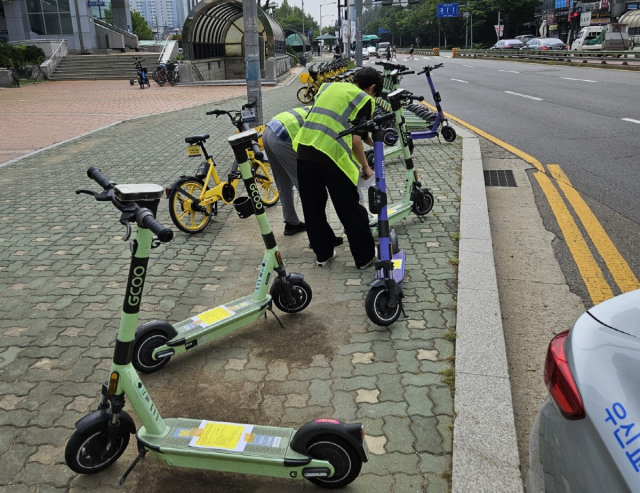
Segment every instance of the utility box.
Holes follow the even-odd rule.
[[[629,42],[628,25],[617,23],[611,23],[608,27],[602,46],[603,51],[628,50],[630,46]]]

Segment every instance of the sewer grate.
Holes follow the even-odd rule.
[[[517,185],[512,170],[484,170],[484,176],[485,186],[504,187],[517,187]]]

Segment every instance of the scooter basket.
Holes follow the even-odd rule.
[[[255,211],[252,203],[250,198],[246,196],[242,196],[244,197],[239,197],[234,200],[233,204],[236,210],[239,217],[242,218],[247,218],[253,215]]]

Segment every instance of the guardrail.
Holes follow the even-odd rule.
[[[42,63],[39,68],[48,80],[56,69],[60,61],[68,54],[67,47],[67,40],[61,40],[60,41],[50,57]]]
[[[456,57],[469,57],[476,58],[480,57],[495,58],[504,58],[523,59],[553,61],[563,61],[574,62],[580,60],[587,64],[589,60],[600,60],[600,64],[607,64],[607,59],[614,60],[622,60],[622,65],[628,65],[630,61],[633,65],[640,64],[640,51],[636,50],[624,51],[596,51],[592,52],[559,50],[555,51],[523,50],[500,50],[496,49],[488,50],[466,50],[462,49],[456,51]]]

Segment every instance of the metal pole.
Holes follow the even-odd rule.
[[[470,48],[473,49],[473,20],[471,12],[470,15],[471,20],[470,35]]]
[[[243,0],[244,49],[245,54],[247,93],[248,103],[257,102],[256,109],[256,125],[260,127],[263,123],[260,64],[257,9],[257,2],[254,0]]]
[[[355,61],[357,66],[361,67],[363,62],[362,59],[362,20],[363,0],[355,0],[356,24],[356,44]]]
[[[302,0],[302,34],[305,35],[304,22],[304,0]],[[304,41],[303,43],[303,53],[304,51]]]
[[[497,36],[497,40],[500,41],[500,10],[498,13],[498,21]]]

